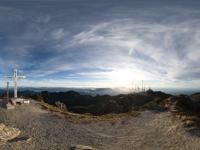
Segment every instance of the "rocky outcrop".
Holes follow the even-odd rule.
[[[4,144],[5,143],[9,140],[11,140],[17,137],[18,135],[19,137],[20,131],[20,130],[16,128],[9,127],[1,123],[0,126],[0,145]]]

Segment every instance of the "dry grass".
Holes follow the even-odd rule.
[[[198,115],[199,114],[188,112],[189,113],[185,112],[178,112],[174,113],[176,118],[180,119],[183,123],[184,126],[187,127],[200,127],[200,119]]]
[[[135,117],[139,115],[140,113],[137,111],[131,111],[126,113],[114,114],[110,114],[98,116],[96,116],[88,114],[80,114],[69,112],[65,110],[63,110],[55,106],[42,102],[38,103],[42,106],[42,108],[50,111],[57,112],[63,114],[66,118],[71,120],[72,121],[78,122],[80,121],[86,123],[88,123],[98,121],[116,121],[121,119],[125,119],[131,117]]]

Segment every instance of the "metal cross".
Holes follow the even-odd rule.
[[[19,70],[15,69],[14,70],[13,76],[8,76],[8,78],[13,80],[14,82],[14,98],[17,99],[17,83],[18,79],[24,79],[27,77],[23,76],[18,76],[17,71]]]

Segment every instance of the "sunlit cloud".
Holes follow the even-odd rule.
[[[200,44],[199,40],[200,36],[199,28],[200,20],[198,16],[200,13],[199,8],[175,5],[171,7],[157,3],[151,8],[147,7],[147,2],[137,3],[141,6],[137,8],[133,2],[119,2],[109,5],[111,2],[106,3],[98,2],[98,4],[91,2],[84,5],[71,2],[59,2],[53,1],[49,3],[44,2],[40,5],[32,1],[32,5],[25,4],[23,5],[11,5],[8,3],[2,3],[0,10],[0,33],[1,37],[0,58],[1,76],[10,73],[13,66],[17,63],[21,71],[22,69],[29,79],[22,82],[22,86],[52,86],[50,85],[67,87],[71,86],[82,87],[115,87],[130,86],[134,83],[138,83],[142,80],[149,85],[159,87],[175,87],[192,86],[199,87],[200,79],[200,68],[199,61],[200,57],[199,48]]]

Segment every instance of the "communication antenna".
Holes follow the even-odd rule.
[[[17,93],[17,87],[18,89],[17,84],[18,80],[27,78],[24,76],[18,76],[18,69],[17,71],[16,66],[13,71],[13,75],[12,76],[8,76],[8,78],[13,80],[14,84],[14,97],[16,100],[18,96]]]
[[[143,80],[141,80],[141,91],[139,92],[143,92],[144,87],[143,84]]]

